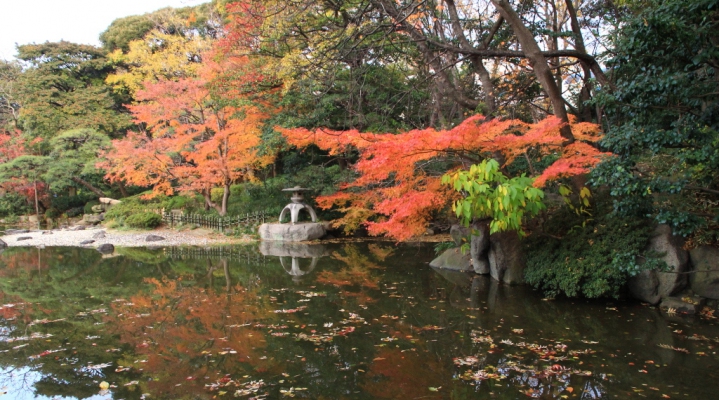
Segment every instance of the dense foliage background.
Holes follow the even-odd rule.
[[[313,189],[325,218],[349,232],[365,226],[374,234],[387,234],[403,240],[424,232],[427,227],[443,230],[457,219],[450,205],[464,194],[478,195],[477,210],[485,203],[484,192],[458,187],[458,193],[440,184],[440,177],[494,158],[508,182],[515,178],[568,200],[564,205],[551,203],[528,233],[533,241],[545,234],[566,238],[553,244],[559,254],[593,251],[586,261],[611,270],[587,287],[544,263],[535,263],[529,278],[549,291],[592,295],[614,293],[613,274],[624,274],[615,260],[628,259],[585,244],[627,231],[631,256],[642,250],[648,234],[639,228],[667,222],[692,245],[718,242],[719,171],[719,40],[719,0],[442,0],[238,1],[215,0],[195,7],[163,10],[116,20],[100,36],[102,48],[66,42],[19,45],[17,61],[0,61],[0,218],[36,212],[49,218],[72,217],[88,211],[99,197],[126,198],[126,205],[108,215],[118,225],[154,226],[150,216],[131,216],[164,207],[225,216],[257,211],[278,212],[287,200],[279,189],[297,185]],[[497,186],[491,210],[502,214],[510,203],[514,213],[524,213],[520,197]],[[581,210],[576,235],[554,230],[550,222]],[[522,215],[507,215],[508,221],[522,221]]]

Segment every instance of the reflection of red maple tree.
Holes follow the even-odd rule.
[[[358,220],[374,215],[381,217],[367,224],[369,231],[373,235],[387,234],[399,240],[404,240],[423,234],[433,213],[445,207],[456,194],[440,184],[440,178],[423,167],[439,157],[459,159],[476,164],[487,155],[501,153],[506,164],[526,154],[529,149],[539,149],[542,154],[557,154],[560,158],[536,178],[535,186],[543,186],[546,181],[585,173],[606,155],[585,142],[595,142],[601,138],[597,125],[586,123],[571,124],[577,142],[568,146],[563,146],[565,139],[560,135],[561,121],[553,116],[533,125],[515,120],[488,120],[478,115],[469,118],[452,129],[439,131],[431,128],[398,134],[380,134],[362,133],[356,130],[346,131],[332,131],[324,129],[313,131],[302,128],[289,129],[277,128],[293,146],[303,147],[314,144],[334,155],[339,155],[351,149],[358,149],[361,157],[354,167],[360,176],[334,195],[318,197],[317,202],[323,209],[338,205],[347,215],[337,223],[348,226],[356,226]]]
[[[230,294],[192,287],[183,287],[182,280],[170,281],[148,280],[153,286],[152,293],[135,295],[126,302],[120,301],[113,303],[114,315],[107,317],[116,329],[121,341],[133,346],[135,355],[143,362],[135,364],[136,359],[127,359],[122,362],[133,368],[140,368],[155,379],[146,383],[148,391],[165,395],[175,394],[179,397],[186,397],[187,392],[207,393],[204,384],[213,382],[231,371],[224,371],[223,367],[239,368],[237,379],[251,370],[279,370],[275,361],[261,359],[266,342],[264,334],[252,328],[252,323],[259,321],[266,323],[276,318],[276,314],[270,312],[263,300],[259,299],[255,291],[238,286],[233,287]],[[200,379],[202,383],[192,384],[194,379]],[[206,381],[206,376],[213,381]]]
[[[442,385],[443,377],[451,375],[451,371],[443,370],[441,364],[415,352],[403,352],[399,349],[383,347],[375,356],[374,360],[370,365],[361,387],[374,398],[381,399],[387,399],[444,398],[440,395],[433,396],[428,387],[437,387]]]

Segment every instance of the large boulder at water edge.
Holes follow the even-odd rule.
[[[489,221],[480,221],[472,224],[472,234],[470,241],[470,254],[474,271],[478,274],[490,274],[490,269],[489,256],[490,242]]]
[[[114,252],[114,245],[109,243],[104,243],[97,247],[97,251],[101,253],[102,254],[110,254]]]
[[[514,231],[509,231],[492,234],[489,239],[490,245],[488,257],[491,277],[498,281],[510,284],[519,284],[524,283],[524,272],[526,265],[526,261],[519,235]]]
[[[469,254],[462,254],[461,249],[459,248],[451,248],[442,253],[442,254],[430,262],[429,265],[434,268],[446,269],[458,271],[473,272],[474,270],[471,264],[471,259]]]
[[[318,239],[324,236],[326,232],[322,223],[306,223],[300,223],[294,224],[288,223],[266,223],[259,226],[259,234],[262,240],[287,241],[306,241]]]
[[[663,224],[656,227],[646,251],[652,251],[660,254],[661,259],[671,268],[670,272],[659,272],[655,270],[644,271],[629,280],[629,288],[632,296],[642,301],[652,304],[658,304],[662,298],[668,297],[678,292],[686,286],[687,281],[686,272],[690,270],[689,253],[683,249],[684,239],[672,234],[671,229],[668,225]]]
[[[0,249],[4,249],[8,247],[7,243],[5,242],[1,239],[0,240]]]
[[[472,265],[476,274],[490,274],[490,269],[488,256],[490,240],[489,231],[489,221],[474,222],[469,228],[458,225],[453,225],[450,229],[450,235],[457,246],[461,246],[469,241],[470,249],[470,256]]]
[[[691,288],[694,293],[700,296],[711,299],[719,299],[719,248],[708,246],[702,246],[690,251],[690,257],[694,270],[690,280]]]

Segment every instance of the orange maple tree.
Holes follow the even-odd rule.
[[[216,208],[221,215],[225,214],[232,183],[253,179],[253,172],[271,162],[272,155],[261,156],[258,152],[262,125],[268,116],[267,107],[257,102],[242,101],[240,92],[232,102],[212,95],[210,88],[213,78],[225,68],[239,68],[246,64],[246,59],[233,57],[223,60],[224,64],[208,61],[197,78],[182,78],[176,81],[163,80],[156,83],[146,82],[143,89],[137,93],[138,104],[129,107],[136,121],[143,130],[139,132],[129,132],[125,138],[114,141],[112,150],[106,154],[106,161],[99,165],[108,171],[106,176],[111,182],[120,181],[139,186],[152,187],[150,197],[160,194],[172,194],[176,192],[195,192],[203,195],[208,206]],[[223,188],[222,203],[217,204],[212,200],[211,191],[215,187]]]
[[[608,154],[599,151],[589,143],[598,141],[601,137],[598,126],[590,123],[571,123],[576,142],[563,147],[564,138],[560,134],[562,122],[553,116],[534,124],[513,120],[487,119],[480,115],[474,115],[450,130],[421,129],[399,134],[381,134],[363,133],[356,130],[342,131],[277,128],[291,144],[301,148],[314,144],[333,155],[339,155],[351,149],[359,150],[360,156],[354,167],[359,176],[355,181],[347,184],[335,194],[317,198],[318,205],[323,208],[337,207],[346,214],[335,224],[353,228],[364,222],[370,234],[377,235],[386,234],[400,241],[423,234],[434,213],[445,207],[458,194],[440,185],[440,174],[430,172],[427,166],[434,160],[455,160],[455,167],[470,163],[477,163],[487,157],[502,154],[506,166],[519,156],[525,155],[530,148],[536,148],[543,154],[555,153],[560,157],[536,179],[535,186],[542,187],[547,181],[585,173]],[[363,222],[373,216],[375,221]]]

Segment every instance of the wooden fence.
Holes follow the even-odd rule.
[[[227,228],[242,226],[249,227],[259,225],[265,222],[267,218],[267,213],[263,211],[243,215],[220,217],[208,216],[196,214],[186,214],[174,212],[166,212],[162,212],[163,221],[171,226],[178,224],[194,224],[205,228],[216,229],[222,232]]]
[[[203,248],[193,247],[168,247],[164,249],[164,254],[170,258],[175,259],[201,259],[218,258],[231,260],[246,264],[259,265],[264,265],[266,262],[266,257],[260,253],[240,246],[222,246],[218,247]]]

